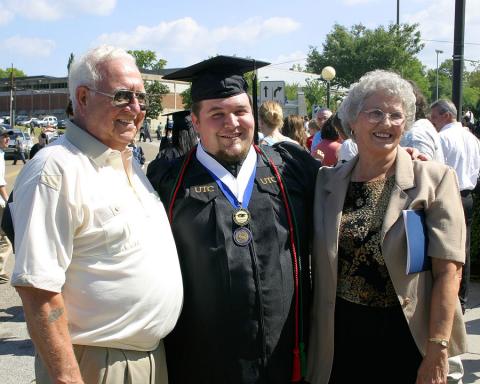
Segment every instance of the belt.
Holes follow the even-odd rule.
[[[470,195],[472,192],[472,190],[464,190],[460,191],[460,193],[462,197],[466,197]]]

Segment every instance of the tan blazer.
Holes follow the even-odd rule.
[[[395,168],[395,182],[385,216],[381,234],[382,252],[397,295],[412,334],[421,353],[425,354],[429,333],[429,319],[432,278],[431,270],[406,276],[406,241],[402,213],[403,209],[424,209],[429,240],[428,254],[432,257],[464,262],[465,256],[465,229],[464,216],[456,176],[452,169],[435,162],[411,161],[410,156],[400,148],[397,153]],[[334,330],[334,316],[337,282],[337,258],[339,227],[345,198],[357,157],[336,168],[321,168],[317,177],[314,208],[314,237],[312,263],[314,289],[307,369],[307,381],[313,384],[328,383],[333,362]],[[451,357],[466,352],[466,333],[459,301],[455,310],[454,322],[448,352]]]

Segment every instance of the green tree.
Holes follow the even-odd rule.
[[[306,101],[307,101],[307,111],[308,115],[312,114],[313,105],[326,105],[326,88],[324,82],[318,79],[306,79],[306,86],[303,88]]]
[[[181,93],[182,102],[183,104],[185,109],[190,109],[192,104],[191,93],[191,87],[189,87]]]
[[[286,84],[285,87],[285,95],[288,101],[289,100],[297,100],[298,96],[298,90],[300,87],[298,83],[294,83],[292,84]]]
[[[12,67],[9,67],[4,70],[0,68],[0,78],[10,78],[12,71]],[[21,70],[14,67],[13,68],[13,73],[14,77],[23,77],[27,76],[26,73]]]
[[[159,82],[159,81],[145,80],[145,87],[149,101],[146,113],[146,117],[157,119],[163,110],[162,101],[164,95],[169,93],[169,87]],[[157,59],[156,53],[150,50],[131,50],[127,52],[135,57],[137,66],[142,69],[158,71],[164,68],[167,62],[163,59]]]
[[[69,58],[67,64],[67,71],[70,72],[70,68],[74,60],[74,55],[73,53],[74,52],[70,53]]]
[[[391,70],[419,79],[424,75],[423,67],[415,56],[424,46],[421,42],[417,24],[410,25],[404,24],[398,26],[394,24],[385,27],[381,26],[372,30],[360,24],[353,26],[349,29],[336,23],[332,31],[327,36],[321,52],[315,47],[311,47],[307,59],[307,71],[320,74],[322,69],[329,65],[335,68],[337,74],[331,84],[337,84],[343,87],[347,87],[367,72],[376,69],[382,69]]]
[[[135,59],[138,67],[142,69],[156,70],[157,71],[163,69],[167,63],[167,61],[163,59],[157,59],[156,52],[149,50],[129,50],[128,53],[132,55]]]
[[[300,65],[302,64],[297,63],[295,65],[294,63],[290,69],[290,70],[294,71],[303,72],[304,70],[304,68]]]

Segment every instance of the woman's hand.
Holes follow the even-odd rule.
[[[447,377],[449,369],[447,348],[437,344],[429,343],[426,354],[418,370],[416,384],[447,384]]]
[[[313,157],[321,162],[323,162],[325,156],[324,152],[319,149],[318,148],[315,152],[314,150]]]
[[[411,147],[403,147],[404,150],[410,155],[412,160],[418,160],[427,161],[429,160],[428,157],[424,154],[420,152],[415,148]]]

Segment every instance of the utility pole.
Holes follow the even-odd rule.
[[[464,44],[465,10],[465,0],[455,0],[455,13],[454,36],[453,63],[453,73],[452,96],[452,100],[457,108],[457,121],[461,121],[462,111],[463,81],[464,55]]]
[[[13,62],[11,66],[10,81],[10,125],[13,129],[14,125],[14,121],[15,115],[14,117],[13,103],[13,99],[14,81],[13,64]]]

